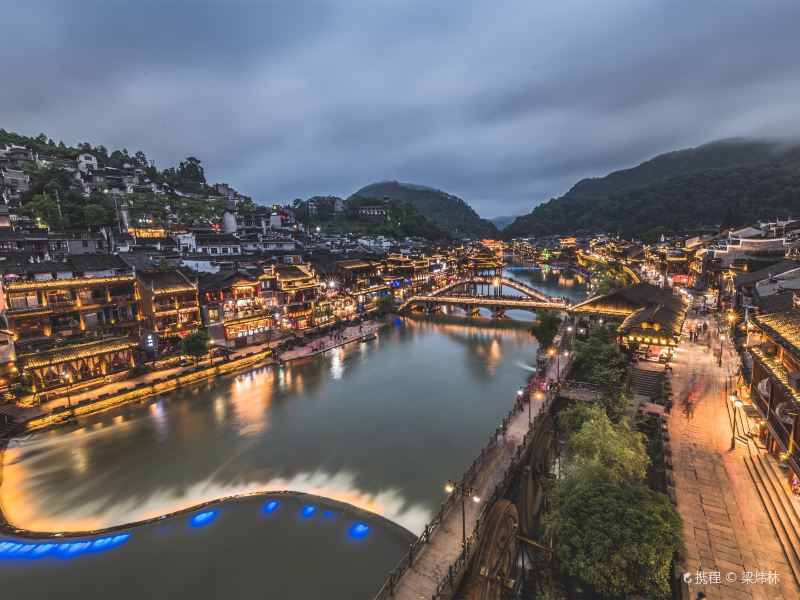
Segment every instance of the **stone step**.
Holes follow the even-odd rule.
[[[792,526],[789,518],[783,505],[778,498],[774,496],[774,490],[771,486],[767,472],[762,471],[758,461],[747,455],[744,459],[746,467],[755,486],[759,497],[767,513],[769,519],[776,533],[793,576],[795,587],[799,590],[798,583],[800,579],[800,539],[797,532]]]
[[[788,519],[787,523],[787,527],[791,526],[795,539],[800,541],[800,517],[797,512],[795,504],[786,489],[781,482],[783,475],[779,473],[774,461],[771,457],[760,454],[756,454],[756,461],[762,472],[768,479],[774,494],[775,499],[780,502]],[[800,544],[796,547],[800,550]]]

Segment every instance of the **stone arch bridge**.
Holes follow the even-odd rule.
[[[462,309],[468,314],[476,315],[482,307],[491,311],[493,317],[502,317],[507,310],[523,310],[535,312],[545,309],[565,311],[568,305],[563,299],[550,297],[535,289],[519,281],[504,277],[488,277],[474,276],[460,279],[430,292],[412,296],[405,300],[399,308],[400,312],[417,310],[431,313],[439,311],[442,307],[453,307]],[[521,296],[505,296],[499,293],[505,286],[520,292]]]

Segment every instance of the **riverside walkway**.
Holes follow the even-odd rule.
[[[451,495],[442,508],[392,574],[375,598],[395,598],[406,600],[429,599],[438,596],[442,585],[447,579],[452,565],[458,561],[462,553],[462,522],[461,503]],[[465,482],[477,489],[480,502],[476,503],[467,498],[465,504],[465,519],[468,538],[475,529],[482,511],[498,485],[504,478],[509,467],[529,428],[529,411],[523,405],[521,410],[513,410],[505,427],[497,430],[465,476]],[[546,370],[547,379],[558,380],[568,365],[550,361]],[[535,416],[541,409],[542,401],[536,399],[535,391],[530,386],[524,389],[532,404],[530,414]]]
[[[17,425],[34,418],[45,415],[59,407],[67,407],[70,403],[74,406],[83,401],[95,400],[102,395],[110,396],[156,380],[176,378],[197,368],[196,364],[190,363],[181,366],[158,370],[138,376],[104,384],[94,388],[62,395],[34,406],[23,407],[10,403],[0,404],[0,437],[15,431]],[[387,324],[384,320],[364,321],[361,325],[352,325],[336,330],[333,339],[321,338],[324,345],[320,345],[320,340],[314,340],[279,355],[280,362],[285,362],[315,355],[373,334]],[[265,352],[275,347],[285,340],[279,339],[264,344],[244,347],[230,352],[228,361],[233,362],[260,352]],[[263,364],[271,364],[275,360],[265,355]],[[209,359],[204,359],[201,365],[210,365]],[[218,364],[224,359],[216,358],[213,364]]]

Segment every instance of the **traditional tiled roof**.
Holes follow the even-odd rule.
[[[215,273],[206,275],[200,278],[199,283],[199,287],[203,290],[225,289],[243,281],[254,283],[258,282],[258,278],[242,270],[237,270],[223,269]]]
[[[154,271],[141,271],[137,273],[137,278],[141,280],[144,284],[152,289],[155,294],[163,294],[183,292],[192,292],[196,289],[183,274],[176,270],[156,270]]]
[[[73,360],[90,357],[133,348],[139,345],[134,341],[126,337],[101,340],[80,344],[75,344],[56,349],[18,356],[21,365],[25,368],[35,368],[63,363]]]
[[[794,293],[791,291],[783,291],[766,296],[757,296],[755,300],[762,314],[767,314],[792,308],[794,304]]]
[[[670,291],[648,283],[641,282],[602,296],[591,298],[570,308],[569,312],[575,314],[586,314],[625,318],[619,329],[623,332],[646,324],[657,324],[659,328],[676,335],[681,331],[687,308],[683,301]]]
[[[800,308],[793,307],[789,309],[761,315],[756,315],[752,320],[777,343],[793,355],[800,360]]]
[[[758,270],[744,273],[737,275],[734,279],[734,284],[738,286],[743,286],[752,285],[771,276],[776,276],[796,268],[800,265],[797,261],[791,260],[785,260]]]
[[[291,265],[286,265],[284,266],[279,266],[275,267],[276,274],[281,281],[290,281],[310,278],[312,276],[307,273],[298,267]]]

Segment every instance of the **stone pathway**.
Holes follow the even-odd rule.
[[[731,452],[731,429],[726,408],[726,379],[736,366],[736,357],[729,345],[724,349],[722,367],[717,364],[718,341],[709,346],[705,339],[692,343],[685,337],[673,362],[672,386],[675,404],[668,425],[672,452],[678,509],[684,521],[684,565],[678,567],[686,574],[690,599],[694,600],[699,592],[706,592],[708,599],[749,599],[792,600],[800,597],[791,570],[744,462],[747,448],[741,445]],[[765,573],[770,571],[778,572],[778,583],[743,583],[742,572]],[[710,340],[718,340],[718,334],[709,332]]]
[[[432,535],[430,541],[422,547],[411,566],[402,576],[394,588],[393,598],[405,600],[415,600],[431,598],[441,581],[447,576],[449,567],[457,558],[461,552],[462,544],[462,522],[461,503],[457,502],[451,506],[445,514],[441,523]],[[477,488],[479,497],[483,499],[489,498],[510,464],[513,456],[529,429],[528,410],[525,408],[513,416],[508,425],[504,442],[494,446],[479,469],[472,485]],[[467,499],[465,506],[466,530],[468,538],[474,530],[479,516],[484,507],[484,502],[475,503]],[[558,366],[563,374],[567,361],[559,362],[552,360],[548,363],[547,377],[554,380],[559,379]],[[542,401],[532,400],[531,415],[539,413]]]
[[[363,337],[369,336],[384,327],[386,323],[382,321],[373,321],[344,328],[336,332],[332,338],[328,336],[324,336],[298,348],[281,353],[278,358],[283,362],[315,355],[348,343]]]

